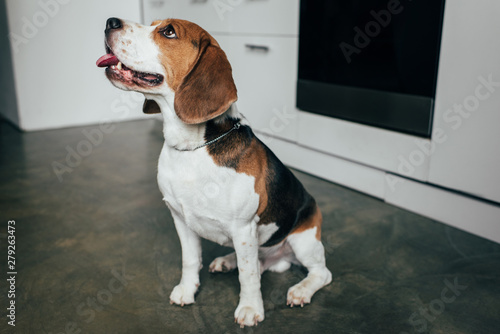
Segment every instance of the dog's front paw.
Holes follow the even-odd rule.
[[[173,290],[170,295],[170,304],[176,304],[181,306],[181,307],[185,305],[192,304],[195,302],[195,294],[197,290],[198,285],[189,286],[182,284],[178,284],[180,285],[175,286]]]
[[[287,305],[289,305],[292,307],[295,305],[299,305],[302,307],[306,304],[310,303],[311,301],[312,296],[314,292],[312,292],[301,284],[302,283],[298,283],[290,288],[288,291],[287,296]]]
[[[263,307],[258,307],[247,305],[242,305],[240,304],[237,308],[235,312],[235,322],[239,324],[242,329],[245,326],[255,326],[260,322],[264,320],[264,312]]]

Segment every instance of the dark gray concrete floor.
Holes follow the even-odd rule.
[[[0,333],[342,333],[500,333],[500,245],[485,240],[386,204],[378,200],[302,173],[295,173],[319,203],[324,215],[323,240],[327,254],[327,262],[335,281],[315,295],[310,305],[291,309],[285,305],[287,289],[305,276],[305,270],[296,267],[282,274],[265,272],[262,277],[262,289],[267,319],[257,327],[241,329],[233,322],[233,313],[238,301],[239,285],[236,272],[225,274],[208,274],[208,265],[213,258],[230,250],[205,241],[201,275],[201,285],[195,305],[182,307],[169,305],[169,294],[180,278],[181,259],[179,241],[169,212],[156,185],[156,165],[162,142],[161,125],[156,120],[115,124],[110,133],[103,133],[102,144],[94,126],[22,134],[6,123],[0,123],[0,224],[2,287]],[[8,300],[5,287],[7,220],[16,220],[16,331],[7,325],[5,314]],[[67,166],[60,183],[53,170],[54,161]],[[83,151],[81,161],[74,157],[67,162],[68,148]],[[92,132],[95,144],[87,144],[84,130]]]

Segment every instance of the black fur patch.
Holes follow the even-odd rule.
[[[234,130],[228,135],[215,142],[207,147],[210,155],[214,157],[218,165],[236,169],[242,156],[249,147],[254,136],[252,130],[247,126],[240,126],[240,128]],[[236,123],[240,121],[239,119],[228,118],[225,122],[218,124],[212,120],[206,123],[205,138],[206,143],[222,135],[230,130]]]
[[[316,203],[313,197],[308,193],[300,182],[286,166],[275,156],[273,152],[266,147],[269,173],[266,182],[269,201],[267,206],[261,216],[260,224],[276,223],[279,228],[263,246],[266,247],[272,246],[280,242],[297,226],[314,214],[316,207]]]

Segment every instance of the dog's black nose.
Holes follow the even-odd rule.
[[[122,27],[122,23],[120,19],[116,18],[109,18],[107,21],[106,26],[106,30],[110,30],[123,28]]]

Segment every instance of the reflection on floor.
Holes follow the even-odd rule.
[[[204,242],[203,267],[201,274],[201,285],[195,305],[182,307],[169,305],[169,293],[180,278],[181,259],[179,241],[169,212],[164,204],[156,182],[156,165],[162,142],[161,126],[157,121],[149,120],[116,124],[105,134],[96,126],[21,134],[6,123],[0,123],[0,226],[2,253],[6,252],[7,220],[16,220],[16,325],[17,333],[369,333],[497,333],[500,327],[500,245],[485,240],[386,204],[378,200],[299,172],[295,173],[317,200],[324,214],[323,241],[326,248],[327,262],[335,281],[315,295],[310,305],[291,309],[285,305],[287,289],[305,276],[305,271],[297,266],[282,274],[265,272],[262,277],[262,289],[267,320],[255,328],[241,330],[233,321],[233,314],[238,302],[239,285],[236,272],[224,274],[208,274],[208,265],[213,258],[230,251],[211,242]],[[1,325],[0,333],[12,333],[12,327]],[[6,298],[2,297],[3,323],[5,323]],[[1,263],[2,272],[7,273],[5,256]]]

